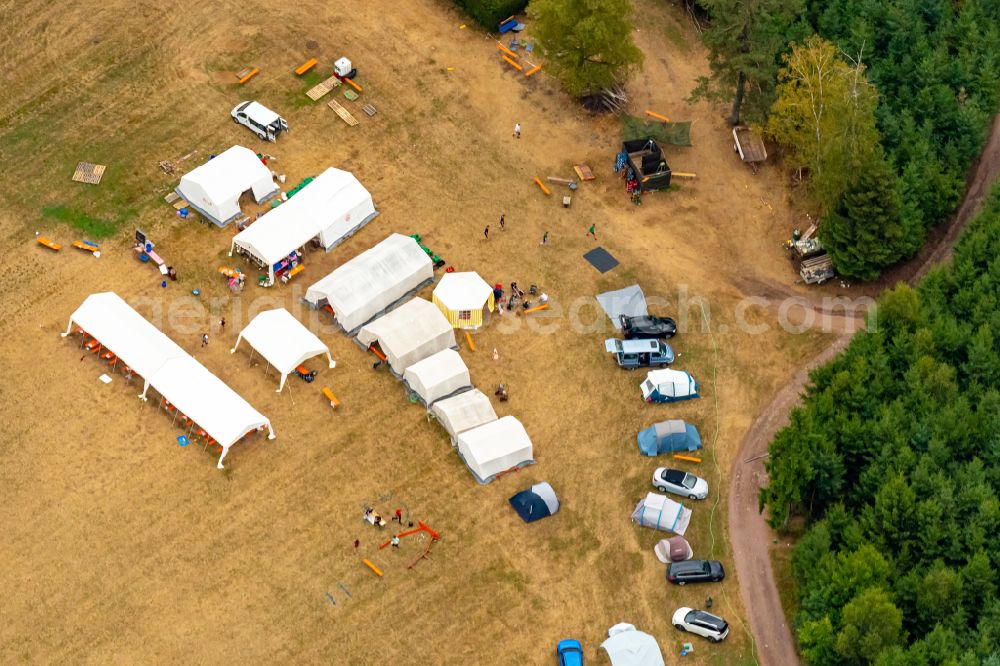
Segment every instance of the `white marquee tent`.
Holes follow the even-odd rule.
[[[494,311],[494,295],[493,288],[475,272],[454,272],[445,274],[433,290],[432,299],[454,328],[473,329],[481,327],[484,322],[484,310]]]
[[[255,200],[259,204],[275,195],[279,188],[274,182],[270,171],[250,149],[240,146],[234,146],[184,175],[175,191],[181,197],[196,210],[221,228],[240,215],[239,200],[244,191],[251,190]]]
[[[403,374],[403,378],[407,385],[430,407],[435,401],[472,386],[469,370],[457,351],[449,348],[436,353],[408,367]]]
[[[270,431],[270,439],[275,436],[269,420],[260,414],[241,397],[139,314],[114,292],[104,292],[89,296],[71,316],[64,337],[68,335],[75,324],[91,335],[144,379],[144,388],[140,397],[144,397],[151,386],[181,412],[201,427],[223,447],[218,465],[220,469],[229,448],[250,431],[265,427]]]
[[[425,283],[433,279],[433,268],[431,259],[419,246],[413,238],[394,233],[378,244],[342,265],[307,290],[305,300],[316,308],[326,303],[333,309],[337,321],[347,332],[352,332]]]
[[[269,270],[269,279],[273,282],[273,269],[276,264],[293,252],[315,239],[328,251],[366,224],[377,215],[371,196],[352,173],[330,167],[277,208],[268,213],[233,238],[230,254],[237,248],[250,255]]]
[[[467,465],[479,483],[487,483],[501,472],[533,462],[533,450],[532,443],[521,422],[513,416],[507,416],[458,434],[458,450]]]
[[[434,354],[450,347],[456,347],[454,332],[451,326],[436,306],[423,298],[414,298],[362,327],[356,337],[363,346],[368,347],[377,342],[394,372],[401,374],[410,366]]]
[[[488,397],[478,389],[474,389],[435,402],[431,408],[432,412],[452,438],[453,445],[457,443],[455,439],[460,433],[496,420],[497,416]]]
[[[241,341],[245,339],[251,347],[261,354],[281,375],[277,393],[282,390],[288,375],[307,359],[326,353],[330,368],[335,367],[335,362],[330,355],[328,347],[283,307],[259,313],[240,333],[230,353],[235,353]]]

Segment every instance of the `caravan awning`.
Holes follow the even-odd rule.
[[[284,308],[260,312],[241,332],[230,353],[234,353],[244,339],[270,363],[281,375],[278,392],[282,390],[288,374],[307,359],[326,353],[330,368],[335,367],[335,363],[330,355],[328,347]]]

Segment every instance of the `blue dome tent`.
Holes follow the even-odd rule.
[[[701,448],[701,439],[696,427],[681,420],[670,420],[657,423],[639,432],[637,440],[640,451],[645,456],[655,456],[662,453],[682,451],[695,451]]]
[[[549,516],[557,512],[559,508],[559,502],[553,489],[549,483],[542,482],[532,486],[529,490],[525,490],[516,494],[509,499],[510,504],[518,514],[525,522],[530,523]]]

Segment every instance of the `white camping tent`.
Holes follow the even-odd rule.
[[[153,388],[182,413],[203,429],[223,447],[219,468],[230,446],[247,433],[262,426],[267,427],[273,439],[274,434],[269,421],[255,410],[243,399],[158,329],[140,315],[114,292],[91,294],[71,316],[65,336],[71,332],[75,324],[90,334],[145,380],[141,396],[144,400],[149,387]]]
[[[342,265],[307,290],[305,300],[315,308],[327,303],[333,309],[335,318],[345,331],[352,332],[395,303],[433,278],[433,267],[430,257],[424,252],[413,238],[394,233],[380,243]]]
[[[692,511],[681,504],[662,495],[651,492],[638,503],[631,517],[632,521],[643,526],[670,532],[683,536],[689,524]]]
[[[335,367],[335,362],[330,355],[328,347],[284,308],[260,312],[240,333],[230,353],[235,353],[240,343],[244,339],[270,363],[281,375],[277,392],[281,391],[289,374],[299,365],[308,359],[321,354],[326,354],[330,368]]]
[[[371,196],[352,173],[334,168],[329,168],[278,207],[270,212],[233,238],[230,256],[235,248],[250,255],[260,264],[268,268],[270,282],[274,279],[273,271],[274,265],[315,238],[327,251],[363,226],[378,214],[374,207]]]
[[[479,483],[488,483],[499,473],[534,462],[532,443],[521,422],[513,416],[507,416],[458,434],[458,451]]]
[[[448,321],[436,306],[423,298],[414,298],[362,327],[356,338],[366,348],[377,342],[394,372],[401,374],[410,366],[442,350],[456,346],[454,332]]]
[[[609,637],[600,645],[607,653],[611,662],[612,666],[664,666],[665,664],[660,647],[653,636],[638,630],[633,625],[626,623],[619,623],[608,630]]]
[[[175,191],[198,212],[218,226],[224,226],[240,215],[239,200],[244,191],[251,190],[258,205],[279,192],[270,171],[250,149],[240,146],[234,146],[184,175]]]
[[[457,443],[455,439],[462,432],[482,425],[497,420],[497,416],[488,397],[474,387],[472,390],[463,392],[448,398],[439,400],[433,404],[431,410],[451,437],[453,446]]]
[[[455,393],[471,386],[470,372],[458,352],[449,348],[436,353],[408,367],[402,377],[411,390],[415,392],[429,406],[437,400]]]

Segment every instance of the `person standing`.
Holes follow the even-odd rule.
[[[394,514],[393,520],[397,522],[401,525],[402,525],[402,515],[401,510],[400,508],[396,508]]]
[[[222,331],[224,331],[226,323],[225,319],[224,317],[220,319],[220,327]]]
[[[506,230],[505,229],[505,214],[503,213],[502,212],[499,221],[499,225],[502,231]]]
[[[400,539],[399,539],[398,535],[393,535],[391,539],[391,542],[392,548],[397,549],[399,548]]]
[[[204,333],[202,336],[201,341],[201,346],[203,347],[207,346],[209,339],[208,333]]]
[[[596,224],[592,223],[589,228],[587,234],[593,236],[596,241]]]
[[[484,230],[484,237],[487,241],[489,237],[489,229],[490,229],[489,225],[487,225]]]
[[[545,231],[541,240],[540,245],[547,245],[549,233],[548,231]]]
[[[521,126],[519,122],[516,122],[514,128],[513,136],[518,139],[521,138]]]
[[[358,550],[360,545],[360,541],[359,539],[355,539],[354,542],[354,550],[356,551]]]

